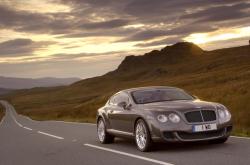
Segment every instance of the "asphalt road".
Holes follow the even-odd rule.
[[[148,153],[143,153],[137,150],[132,140],[116,139],[114,144],[109,144],[103,145],[98,142],[96,135],[96,124],[86,124],[52,121],[41,122],[32,120],[16,113],[14,107],[5,101],[0,101],[6,107],[6,114],[0,125],[0,165],[86,165],[100,165],[104,164],[113,165],[158,165],[232,165],[250,165],[250,139],[246,138],[232,137],[224,144],[213,145],[197,143],[191,144],[165,144],[160,143],[155,146],[153,151]]]

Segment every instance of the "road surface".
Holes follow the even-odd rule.
[[[111,165],[193,165],[250,165],[250,138],[231,137],[225,144],[214,145],[202,144],[157,144],[153,152],[143,153],[137,150],[132,140],[116,139],[114,144],[109,144],[103,145],[98,142],[96,135],[96,124],[86,124],[52,121],[43,121],[45,122],[34,121],[24,116],[17,114],[13,106],[4,101],[0,101],[6,109],[6,114],[0,125],[0,165],[100,165],[104,164]]]

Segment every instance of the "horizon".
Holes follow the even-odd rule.
[[[139,0],[120,1],[102,0],[93,1],[85,0],[81,1],[75,0],[52,0],[36,1],[32,0],[28,1],[11,1],[5,0],[0,2],[0,76],[8,77],[29,78],[38,78],[51,77],[62,78],[75,77],[84,79],[102,75],[117,68],[126,55],[142,55],[152,50],[158,49],[183,41],[192,42],[205,50],[211,50],[248,45],[250,37],[250,1],[223,1],[217,0],[200,2],[196,0],[191,2],[187,2],[182,0],[174,1],[155,0],[157,1]]]

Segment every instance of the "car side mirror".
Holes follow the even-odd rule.
[[[192,95],[195,99],[200,100],[198,96],[194,95]]]
[[[121,103],[117,103],[119,104],[117,105],[125,110],[130,110],[131,106],[131,104],[127,104],[126,102],[119,102]]]
[[[124,109],[126,109],[127,105],[127,103],[125,102],[121,102],[117,104],[118,106]]]

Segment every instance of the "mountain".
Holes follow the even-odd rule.
[[[59,86],[68,85],[80,80],[79,78],[53,78],[51,77],[34,79],[28,78],[22,78],[6,77],[0,76],[0,88],[17,89],[25,89],[37,87],[46,87]]]
[[[122,71],[135,70],[133,69],[140,70],[138,69],[144,70],[148,70],[152,69],[152,67],[162,66],[163,65],[176,63],[180,61],[192,59],[194,59],[193,56],[195,56],[202,55],[204,52],[201,48],[196,45],[192,43],[186,42],[182,42],[176,44],[172,46],[168,46],[164,48],[161,50],[154,50],[142,56],[128,56],[123,60],[121,64],[116,71]],[[146,66],[152,66],[150,67],[144,67]]]
[[[4,98],[8,100],[15,105],[19,113],[26,115],[38,120],[59,120],[82,121],[94,121],[97,109],[106,103],[107,99],[116,92],[122,89],[141,86],[160,85],[180,87],[205,100],[219,102],[227,106],[233,114],[234,125],[234,132],[250,135],[250,106],[249,102],[250,98],[250,46],[244,46],[207,51],[192,43],[182,42],[164,48],[160,50],[154,50],[141,56],[127,56],[121,63],[116,70],[110,72],[102,76],[82,80],[65,87],[57,87],[26,90],[22,90],[15,92]]]

